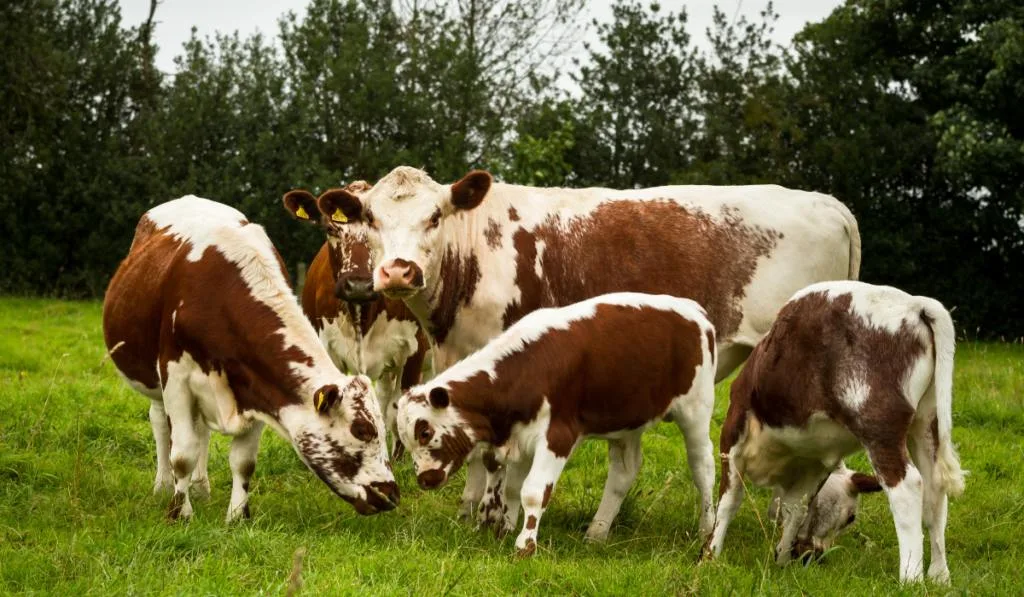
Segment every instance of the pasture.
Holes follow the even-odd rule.
[[[584,544],[582,535],[600,500],[606,470],[604,443],[587,443],[569,463],[544,517],[537,556],[521,562],[512,558],[514,535],[500,541],[454,518],[463,476],[437,493],[418,489],[408,457],[395,465],[403,502],[396,511],[370,518],[360,517],[304,468],[290,446],[269,430],[265,433],[252,489],[253,519],[230,527],[223,522],[230,491],[226,438],[213,435],[210,464],[212,498],[196,502],[195,520],[177,525],[164,520],[168,496],[153,497],[154,450],[145,399],[126,387],[104,355],[99,303],[7,298],[0,300],[0,592],[72,594],[282,594],[299,585],[310,594],[599,594],[758,593],[789,594],[946,593],[947,589],[928,584],[901,588],[897,583],[898,550],[891,517],[882,494],[864,496],[858,520],[820,564],[779,569],[771,562],[776,530],[765,520],[768,490],[753,490],[732,526],[721,559],[697,567],[694,563],[704,539],[696,535],[696,496],[684,463],[683,441],[674,425],[663,424],[644,437],[645,462],[606,545]],[[1024,345],[964,343],[958,347],[954,397],[954,437],[969,475],[964,497],[951,502],[947,540],[953,593],[1017,594],[1024,536]],[[714,442],[727,406],[728,383],[719,385],[712,435]],[[856,469],[868,470],[860,456],[849,463]]]

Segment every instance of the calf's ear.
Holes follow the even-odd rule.
[[[489,190],[492,182],[492,177],[488,172],[481,170],[473,170],[451,186],[451,203],[457,210],[468,210],[476,208],[483,201]]]
[[[448,407],[450,403],[449,395],[447,389],[442,387],[436,387],[431,389],[429,395],[429,401],[434,408],[441,409]]]
[[[363,209],[360,199],[353,193],[345,189],[338,188],[325,191],[317,200],[317,205],[321,213],[332,222],[339,223],[353,222],[362,220]]]
[[[340,394],[338,387],[333,384],[329,384],[322,387],[315,392],[313,402],[315,409],[321,414],[327,414],[339,400]]]
[[[298,219],[314,223],[319,221],[320,213],[317,207],[317,200],[310,192],[302,189],[297,189],[287,192],[283,197],[283,203],[286,209]]]
[[[882,491],[882,487],[875,476],[857,472],[850,476],[849,481],[851,493],[855,495],[862,493],[870,493]]]

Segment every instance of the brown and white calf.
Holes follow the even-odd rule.
[[[248,514],[248,491],[263,425],[267,423],[291,443],[301,458],[331,489],[365,515],[395,508],[399,496],[385,448],[383,418],[368,378],[343,375],[332,362],[299,307],[278,254],[261,226],[249,223],[241,211],[191,195],[156,206],[141,216],[130,251],[111,280],[105,297],[103,319],[105,341],[113,361],[130,386],[151,399],[150,417],[157,448],[156,491],[174,487],[169,516],[189,518],[193,512],[188,491],[194,482],[208,493],[207,458],[210,429],[233,436],[229,458],[234,482],[227,517],[229,521]]]
[[[780,307],[797,290],[820,280],[857,279],[860,261],[860,237],[855,219],[842,203],[828,195],[787,189],[776,185],[734,186],[670,186],[632,190],[542,188],[494,183],[488,173],[475,170],[454,184],[438,184],[421,170],[400,166],[362,193],[342,191],[320,198],[319,211],[344,226],[364,230],[371,254],[374,287],[387,295],[404,299],[436,343],[435,367],[438,372],[483,346],[524,315],[540,308],[564,306],[606,293],[626,291],[687,297],[703,305],[718,333],[718,380],[729,375],[768,331]],[[462,513],[483,496],[483,467],[470,465]]]
[[[716,527],[708,548],[719,554],[729,524],[742,500],[744,479],[763,486],[780,487],[783,533],[775,553],[778,564],[788,563],[807,512],[804,504],[815,497],[824,481],[845,456],[864,448],[890,503],[899,542],[901,580],[920,580],[924,567],[922,515],[931,539],[931,562],[928,573],[932,579],[946,583],[949,577],[944,544],[948,496],[961,494],[964,477],[951,438],[951,407],[955,340],[952,319],[944,307],[933,299],[910,295],[890,287],[847,281],[814,284],[798,292],[782,309],[770,333],[758,345],[732,387],[730,407],[721,435],[722,477]],[[849,486],[826,485],[829,496],[818,495],[819,507],[849,494]],[[832,515],[833,528],[843,523],[846,511]]]
[[[398,430],[415,463],[421,487],[438,488],[456,471],[479,443],[492,448],[498,461],[506,466],[504,492],[510,524],[515,525],[521,504],[524,511],[524,525],[515,543],[521,555],[529,555],[535,548],[539,521],[565,464],[576,446],[587,437],[605,438],[609,443],[609,471],[601,503],[586,537],[603,540],[641,466],[641,433],[665,418],[676,423],[683,433],[693,481],[701,497],[699,520],[702,533],[710,532],[713,520],[712,499],[714,464],[709,428],[713,406],[716,351],[714,328],[701,307],[691,300],[662,295],[617,292],[561,308],[538,310],[524,317],[489,344],[425,384],[413,388],[399,399]]]
[[[327,234],[327,239],[309,266],[301,299],[303,309],[334,362],[342,370],[366,375],[375,381],[376,390],[388,430],[396,438],[394,426],[397,399],[403,390],[419,383],[424,359],[429,348],[428,340],[411,312],[401,300],[386,298],[372,288],[371,274],[372,270],[364,229],[342,226],[339,222],[323,217],[317,209],[317,198],[307,191],[293,190],[284,195],[283,202],[287,210],[301,220],[319,224]],[[347,192],[362,193],[370,187],[363,180],[346,186]],[[335,191],[329,190],[323,195],[328,195]]]

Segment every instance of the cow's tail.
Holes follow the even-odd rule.
[[[934,340],[935,364],[933,381],[936,403],[937,429],[937,441],[936,466],[933,482],[939,490],[948,495],[957,496],[963,493],[965,472],[961,470],[960,462],[951,438],[952,422],[952,393],[955,344],[955,332],[951,316],[941,303],[933,299],[923,297],[919,297],[922,302],[922,317],[926,324],[930,326]]]
[[[836,208],[845,219],[848,234],[850,239],[849,253],[848,280],[858,280],[861,263],[861,238],[857,221],[852,213],[847,206],[837,199],[835,200]]]

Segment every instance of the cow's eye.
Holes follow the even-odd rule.
[[[428,229],[433,229],[438,227],[440,223],[441,215],[440,210],[434,212],[430,219],[428,223]]]
[[[424,446],[427,445],[432,438],[433,434],[433,429],[425,420],[418,420],[415,426],[415,430],[416,438],[419,444]]]

